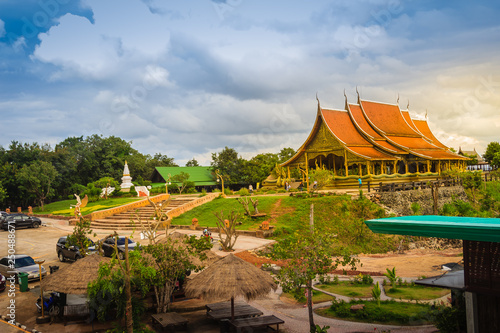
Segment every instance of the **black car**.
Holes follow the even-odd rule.
[[[100,245],[103,251],[104,255],[109,257],[113,256],[115,250],[114,246],[115,246],[115,237],[110,237],[100,241]],[[125,236],[118,236],[117,243],[118,252],[117,256],[120,260],[125,258],[124,254],[125,250]],[[128,248],[130,252],[138,245],[134,241],[129,238],[128,241]]]
[[[10,214],[2,221],[1,225],[2,229],[6,231],[9,229],[15,228],[16,229],[24,227],[38,228],[43,222],[37,217],[29,216],[25,214],[16,213],[14,214]]]
[[[77,260],[83,257],[78,246],[67,246],[67,236],[62,236],[58,241],[56,245],[56,252],[60,261],[63,262],[67,259]],[[86,252],[86,255],[92,254],[96,252],[95,243],[90,239],[88,239],[90,244]]]

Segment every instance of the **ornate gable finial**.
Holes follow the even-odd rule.
[[[357,85],[356,87],[356,91],[358,99],[358,104],[362,104],[360,102],[360,96]]]
[[[348,103],[346,93],[345,87],[344,89],[345,104],[345,109],[347,112],[348,108]]]
[[[318,105],[318,111],[321,107],[320,106],[320,102],[318,97],[318,93],[316,91],[316,98]]]
[[[408,111],[409,109],[409,107],[410,103],[408,98],[407,109]]]
[[[400,97],[398,92],[397,99],[397,104],[399,104],[399,101]]]
[[[426,110],[425,119],[428,120],[428,112],[426,108]]]

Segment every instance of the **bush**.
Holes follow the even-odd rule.
[[[330,310],[338,317],[342,318],[346,318],[350,316],[351,314],[350,309],[350,305],[343,300],[338,301],[334,299],[331,306],[330,305]]]
[[[249,190],[246,188],[241,188],[240,190],[235,193],[241,196],[249,196],[250,194]]]
[[[137,191],[135,190],[135,186],[131,186],[130,189],[129,194],[130,192],[130,195],[135,197],[136,196],[138,195]]]

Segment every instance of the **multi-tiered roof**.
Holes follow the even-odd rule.
[[[316,120],[312,130],[308,138],[293,157],[282,165],[290,167],[311,166],[311,160],[324,161],[329,157],[332,165],[338,164],[340,157],[347,171],[348,165],[370,162],[389,163],[394,163],[394,169],[397,173],[396,163],[402,162],[407,165],[415,162],[417,173],[421,169],[419,165],[425,165],[426,173],[431,171],[433,161],[445,162],[449,166],[463,162],[466,158],[454,153],[433,135],[426,120],[420,120],[412,119],[408,110],[401,110],[397,104],[391,104],[362,100],[358,96],[358,103],[354,104],[348,103],[346,98],[345,110],[338,110],[321,107],[319,101]],[[368,166],[368,174],[371,166]]]

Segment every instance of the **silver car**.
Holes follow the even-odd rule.
[[[0,259],[0,273],[7,278],[11,277],[12,275],[16,275],[16,282],[17,280],[17,275],[22,272],[24,273],[28,273],[28,280],[36,280],[40,278],[39,265],[35,263],[34,259],[27,255],[13,255],[11,256],[6,256]],[[47,275],[47,273],[44,267],[42,265],[42,277]]]

